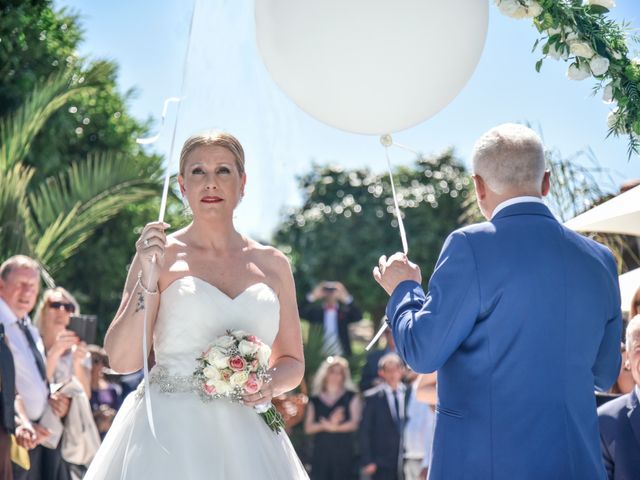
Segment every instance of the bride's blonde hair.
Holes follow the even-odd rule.
[[[241,177],[245,172],[245,158],[243,148],[237,138],[230,134],[225,132],[214,131],[212,132],[201,133],[193,135],[186,140],[183,146],[180,154],[179,171],[180,175],[184,175],[184,170],[187,157],[197,148],[203,146],[219,146],[227,149],[234,155],[237,168]]]

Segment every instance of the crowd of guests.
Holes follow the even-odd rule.
[[[71,317],[80,313],[79,304],[70,292],[60,287],[45,289],[36,308],[40,282],[40,268],[33,259],[18,254],[0,265],[0,479],[64,480],[81,478],[113,420],[125,396],[137,388],[142,373],[120,376],[110,371],[108,357],[100,346],[86,344],[69,328]],[[387,329],[385,346],[368,354],[358,387],[353,382],[347,357],[352,354],[349,325],[361,319],[361,312],[344,286],[338,282],[321,282],[301,304],[301,317],[323,326],[325,351],[330,354],[315,373],[304,421],[304,432],[313,440],[309,468],[313,480],[344,480],[360,478],[375,480],[417,480],[427,478],[435,422],[436,374],[418,375],[408,369],[396,353],[392,335]],[[621,345],[623,360],[618,380],[608,395],[600,395],[598,412],[604,461],[610,479],[640,478],[640,407],[640,292],[639,288],[631,306],[625,338]]]
[[[0,478],[7,480],[65,480],[82,478],[112,421],[125,393],[135,387],[130,380],[121,384],[108,377],[108,359],[103,349],[96,345],[88,345],[80,339],[77,333],[69,329],[71,317],[80,314],[79,304],[69,292],[61,287],[45,289],[36,308],[40,287],[40,269],[38,263],[29,257],[19,255],[7,259],[0,267],[0,419]],[[33,319],[28,315],[35,308]]]

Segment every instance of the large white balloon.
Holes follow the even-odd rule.
[[[302,109],[324,123],[355,133],[380,134],[395,132],[415,125],[437,113],[457,95],[471,76],[478,62],[485,42],[488,20],[488,0],[256,0],[256,30],[258,47],[268,70],[277,84]]]

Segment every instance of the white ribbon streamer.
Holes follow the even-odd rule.
[[[156,141],[160,139],[164,127],[167,114],[168,108],[171,103],[175,103],[179,102],[183,99],[179,97],[170,97],[165,99],[161,116],[161,122],[160,127],[158,132],[155,136],[144,138],[137,138],[135,143],[142,145],[147,145],[155,143]]]
[[[159,222],[163,222],[165,214],[169,187],[171,177],[170,168],[173,154],[181,104],[180,100],[184,98],[184,92],[186,83],[188,62],[189,54],[191,47],[193,27],[196,15],[198,1],[194,0],[188,35],[188,39],[186,51],[183,62],[180,97],[170,97],[165,100],[163,108],[161,126],[159,133],[156,136],[144,139],[142,138],[137,139],[136,142],[143,145],[151,144],[159,139],[163,129],[168,107],[170,103],[177,102],[176,116],[173,128],[172,136],[166,170],[163,190],[159,215]],[[149,376],[148,353],[149,343],[147,335],[148,325],[148,310],[145,309],[143,325],[143,336],[142,340],[143,358],[144,390],[145,403],[148,423],[153,437],[163,450],[168,453],[167,449],[162,445],[157,436],[154,423],[150,393]],[[151,272],[151,276],[154,276],[156,269],[156,257],[152,259],[153,266]],[[151,284],[147,278],[147,285]]]
[[[418,155],[418,153],[411,149],[402,145],[394,143],[391,135],[387,134],[382,136],[380,140],[385,149],[388,171],[391,185],[396,217],[398,224],[404,254],[408,255],[408,245],[407,238],[397,196],[389,154],[388,150],[390,146],[394,145],[398,147],[409,151]],[[388,327],[388,325],[385,321],[376,334],[366,347],[365,350],[368,351],[375,345]]]

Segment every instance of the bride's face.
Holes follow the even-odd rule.
[[[200,146],[191,152],[185,161],[183,174],[178,177],[179,184],[183,195],[187,199],[194,216],[231,216],[243,194],[246,181],[246,175],[240,174],[235,157],[228,149],[220,146]]]

